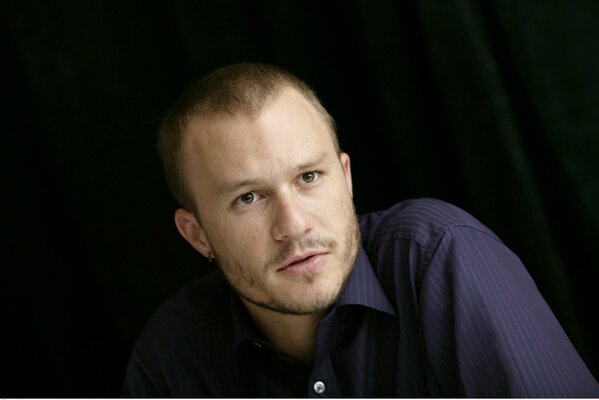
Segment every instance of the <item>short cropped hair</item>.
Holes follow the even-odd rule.
[[[315,93],[306,83],[290,73],[274,66],[264,64],[242,63],[220,68],[191,84],[175,102],[163,119],[159,131],[157,147],[162,163],[167,183],[171,193],[180,206],[197,214],[194,198],[187,185],[183,163],[183,134],[191,118],[195,116],[227,115],[232,117],[240,113],[253,116],[277,98],[284,88],[294,88],[309,102],[314,106],[328,126],[336,151],[340,152],[334,120],[322,105]]]

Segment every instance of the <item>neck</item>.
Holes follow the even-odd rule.
[[[314,360],[316,351],[316,332],[318,324],[325,315],[326,311],[305,315],[293,315],[283,314],[260,307],[243,299],[241,299],[258,327],[271,343],[276,346],[278,350],[292,357],[308,364],[312,364]]]

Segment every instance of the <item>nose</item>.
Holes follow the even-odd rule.
[[[294,198],[293,194],[290,193],[279,196],[276,202],[276,210],[272,227],[272,235],[275,240],[280,241],[290,241],[300,239],[310,232],[312,228],[310,218],[303,205],[299,199]]]

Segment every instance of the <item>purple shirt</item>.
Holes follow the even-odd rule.
[[[464,211],[437,199],[404,200],[388,210],[359,217],[363,240],[355,269],[341,298],[318,326],[316,359],[313,365],[308,365],[282,354],[265,340],[220,273],[215,272],[188,284],[160,308],[148,322],[132,353],[123,389],[124,396],[163,397],[461,397],[599,397],[599,386],[579,356],[518,258],[490,230]]]

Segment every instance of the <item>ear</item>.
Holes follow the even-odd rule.
[[[180,234],[198,251],[207,258],[211,255],[211,247],[210,245],[204,229],[199,223],[195,217],[194,214],[182,208],[178,208],[175,213],[175,223]]]
[[[351,197],[353,198],[353,186],[351,174],[350,159],[349,155],[346,153],[341,153],[340,158],[340,159],[343,169],[346,181],[347,187]]]

